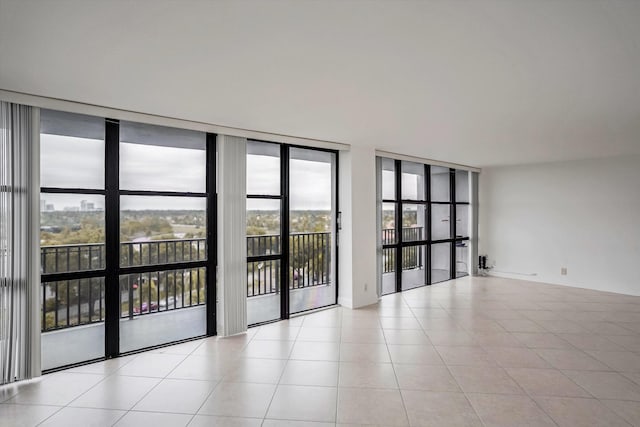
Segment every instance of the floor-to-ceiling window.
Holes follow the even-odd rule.
[[[247,253],[247,297],[247,307],[248,325],[281,319],[282,243],[282,231],[283,193],[281,179],[282,168],[281,161],[282,147],[278,144],[248,141],[247,146]]]
[[[120,353],[204,335],[206,331],[207,231],[207,137],[206,133],[121,121],[119,128],[119,232],[120,240],[119,251]]]
[[[470,172],[462,170],[456,170],[454,175],[455,183],[455,199],[453,205],[455,212],[456,227],[455,230],[455,240],[451,243],[454,245],[455,277],[462,277],[468,275],[470,271],[470,243],[471,214],[470,197]]]
[[[382,277],[382,295],[448,280],[468,274],[469,270],[469,172],[438,166],[386,158],[379,158],[380,175],[381,237],[382,250],[380,258]]]
[[[247,141],[247,229],[248,321],[249,325],[285,318],[292,314],[335,304],[337,300],[337,276],[336,272],[337,154],[333,151],[306,148],[256,141]]]
[[[100,118],[45,110],[41,110],[41,195],[40,200],[41,222],[40,232],[41,248],[42,357],[44,369],[99,358],[105,355],[105,196],[105,121]]]
[[[429,276],[427,258],[429,249],[427,242],[429,237],[427,228],[429,211],[427,179],[428,169],[425,165],[416,163],[404,161],[400,163],[401,168],[399,193],[401,194],[400,207],[401,217],[398,224],[402,227],[399,236],[401,244],[401,266],[400,289],[405,290],[429,284]]]
[[[215,334],[215,303],[209,304],[209,297],[215,296],[215,277],[211,277],[215,263],[215,227],[209,229],[215,210],[215,136],[206,133],[44,110],[41,115],[41,227],[43,369],[50,369],[209,334]]]
[[[430,257],[431,283],[437,283],[451,279],[451,239],[455,232],[452,228],[456,222],[452,220],[451,187],[451,179],[452,169],[439,166],[430,166],[430,179],[431,197],[430,201],[431,213],[431,236],[432,244]]]
[[[382,294],[384,295],[396,292],[397,279],[396,276],[396,264],[398,249],[398,241],[397,237],[401,225],[397,224],[397,220],[399,205],[398,197],[396,197],[396,172],[395,174],[396,163],[393,159],[381,158],[381,192],[382,202],[381,206],[382,210],[381,219],[382,233],[381,240],[383,248],[381,257],[382,269]]]

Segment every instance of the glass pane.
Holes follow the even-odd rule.
[[[382,200],[396,200],[395,193],[395,162],[393,159],[383,158],[381,159],[382,167]]]
[[[41,272],[45,274],[50,273],[103,269],[105,265],[104,243],[105,235],[104,196],[96,195],[89,195],[41,193],[40,207],[41,211],[40,224],[41,260]]]
[[[451,243],[440,243],[431,246],[431,277],[432,283],[438,283],[443,281],[450,280],[451,256]]]
[[[456,205],[456,237],[469,237],[469,205]]]
[[[450,172],[449,168],[437,166],[430,166],[431,174],[431,201],[444,202],[450,202]]]
[[[402,233],[402,237],[405,242],[422,240],[426,239],[426,230],[425,226],[426,222],[426,218],[425,214],[426,210],[426,206],[417,204],[403,204]]]
[[[424,172],[425,166],[422,164],[404,161],[402,161],[402,199],[409,200],[425,200],[425,176]]]
[[[396,235],[395,231],[396,225],[396,203],[382,203],[382,244],[392,244],[396,242]]]
[[[469,245],[468,241],[459,241],[455,243],[456,249],[456,277],[460,277],[467,276],[469,272]]]
[[[276,144],[251,141],[247,141],[247,195],[281,195],[280,180],[280,146]]]
[[[382,295],[390,294],[396,292],[396,270],[395,272],[396,254],[397,250],[393,248],[382,249],[382,256],[381,260],[382,264]]]
[[[431,204],[432,215],[431,218],[432,224],[431,231],[432,233],[431,240],[439,240],[451,238],[450,221],[450,205]]]
[[[270,255],[277,255],[281,253],[281,248],[280,235],[247,235],[247,256],[252,257]]]
[[[41,187],[77,188],[104,189],[105,147],[104,137],[105,133],[104,119],[90,116],[46,110],[42,109],[41,114],[40,157]]]
[[[104,279],[101,277],[42,283],[43,301],[42,331],[45,332],[53,330],[104,321]]]
[[[426,255],[427,251],[425,245],[419,245],[417,246],[402,247],[402,290],[411,289],[417,287],[427,285]]]
[[[280,200],[260,199],[247,199],[247,256],[253,256],[281,254],[280,229]]]
[[[132,266],[203,260],[206,259],[206,198],[169,197],[157,196],[121,196],[120,200],[121,208],[120,214],[121,266]]]
[[[289,279],[290,295],[290,312],[294,313],[335,303],[337,298],[334,278],[335,253],[334,249],[335,195],[333,190],[335,186],[335,154],[317,150],[290,148],[290,234],[289,239],[290,251],[289,255],[290,263]]]
[[[266,260],[268,261],[247,262],[247,308],[248,324],[250,325],[278,319],[280,318],[280,281],[281,275],[280,264],[280,260]]]
[[[104,278],[99,277],[64,281],[42,283],[42,336],[42,369],[50,369],[103,357],[105,353],[104,344],[104,317],[105,313],[104,296]],[[83,326],[78,328],[73,326]]]
[[[127,190],[177,191],[184,192],[206,192],[206,134],[201,132],[129,122],[120,122],[120,189]]]
[[[290,235],[290,261],[292,270],[291,279],[291,288],[296,289],[321,285],[329,285],[331,282],[331,233],[296,233]]]
[[[456,170],[455,175],[456,185],[456,202],[469,202],[469,171]]]
[[[125,352],[204,335],[206,331],[206,310],[205,306],[206,296],[206,268],[194,268],[123,275],[120,276],[120,351]]]

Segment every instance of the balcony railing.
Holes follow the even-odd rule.
[[[206,259],[206,238],[197,238],[195,239],[181,239],[159,240],[139,242],[125,242],[121,243],[120,253],[121,259],[121,266],[126,267],[132,266],[165,264],[181,262],[200,261]]]
[[[132,318],[136,316],[191,307],[206,304],[206,268],[191,268],[189,269],[168,270],[160,271],[120,275],[120,296],[121,318]]]
[[[424,227],[417,227],[406,227],[402,229],[402,237],[404,242],[412,241],[416,241],[424,239],[423,234]],[[388,229],[382,229],[382,245],[392,244],[396,243],[396,230],[392,228]]]
[[[120,279],[120,296],[121,314],[123,318],[201,305],[205,303],[205,269],[191,269],[124,275]],[[47,331],[104,321],[104,278],[98,277],[42,283],[42,330]],[[332,237],[330,232],[294,233],[289,236],[290,258],[289,289],[297,289],[329,284],[331,277],[331,257]],[[177,262],[199,261],[206,259],[206,239],[178,239],[122,243],[120,252],[121,266],[159,265]],[[75,244],[69,245],[45,246],[41,247],[41,264],[42,274],[95,270],[104,268],[105,256],[105,244]],[[248,282],[247,293],[249,297],[280,292],[280,260],[254,261],[250,259],[247,266]],[[249,257],[281,254],[280,235],[247,236],[247,249]],[[423,268],[423,246],[403,247],[403,270]],[[383,274],[395,271],[395,249],[383,249]],[[403,228],[403,239],[407,241],[422,239],[423,227]],[[383,232],[383,242],[387,244],[395,242],[395,230],[386,228]]]
[[[104,278],[99,277],[49,282],[42,282],[42,322],[41,326],[42,332],[93,323],[102,322],[104,318]]]
[[[41,270],[42,274],[102,269],[105,267],[104,250],[104,244],[100,243],[94,244],[81,244],[67,245],[45,246],[41,246]]]
[[[121,314],[123,318],[201,305],[205,303],[205,269],[188,269],[124,275],[120,277],[120,296]],[[104,278],[86,278],[42,283],[42,330],[47,331],[104,321]],[[295,289],[326,284],[330,281],[331,257],[331,233],[295,233],[290,236],[290,249],[291,263],[289,287]],[[206,259],[206,239],[178,239],[121,243],[120,256],[121,266],[159,265],[180,262],[200,261]],[[77,244],[73,245],[42,246],[41,251],[42,274],[95,270],[104,268],[105,244]],[[279,292],[280,260],[268,260],[257,262],[248,262],[248,296],[264,295]],[[281,254],[280,235],[247,236],[248,257]]]
[[[298,289],[329,284],[331,277],[331,254],[332,240],[330,232],[315,232],[313,233],[292,233],[289,237],[289,257],[290,261],[289,282],[289,289]],[[252,261],[251,257],[266,255],[275,255],[281,253],[280,235],[247,236],[249,260],[247,264],[248,286],[248,297],[278,293],[280,289],[280,260],[264,260]]]
[[[206,239],[202,238],[195,239],[173,239],[136,242],[122,242],[120,252],[121,266],[125,267],[145,265],[155,265],[179,262],[199,261],[206,259]],[[41,247],[41,274],[95,270],[105,268],[105,258],[104,254],[105,246],[102,242],[93,244],[84,244],[45,246]]]
[[[199,268],[124,275],[120,277],[120,295],[121,317],[126,318],[146,314],[195,306],[205,304],[205,270]],[[104,281],[102,277],[47,282],[45,275],[42,285],[42,330],[47,331],[104,321]],[[160,265],[181,262],[199,261],[206,259],[206,238],[196,239],[175,239],[138,242],[121,242],[120,261],[123,267],[147,265]],[[105,244],[76,244],[72,245],[41,246],[41,273],[48,274],[105,269]]]
[[[421,244],[416,246],[408,246],[402,248],[402,270],[422,269],[424,264],[423,259],[424,249]],[[394,248],[385,248],[382,252],[382,273],[390,273],[395,272],[395,259],[397,250]],[[402,237],[404,242],[416,241],[423,240],[423,227],[406,227],[402,229]],[[396,229],[382,229],[382,244],[384,245],[396,243]]]

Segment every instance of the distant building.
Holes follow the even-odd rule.
[[[94,202],[89,202],[85,200],[80,201],[80,206],[79,211],[84,212],[94,212],[97,210]]]
[[[43,212],[50,212],[54,210],[54,205],[52,204],[47,204],[45,199],[40,199],[40,211]]]

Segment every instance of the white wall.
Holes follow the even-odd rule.
[[[531,280],[629,294],[640,295],[640,280],[638,274],[638,264],[640,260],[640,156],[482,169],[480,181],[480,254],[488,254],[490,262],[495,262],[495,274]],[[567,267],[567,275],[561,275],[561,267]]]

